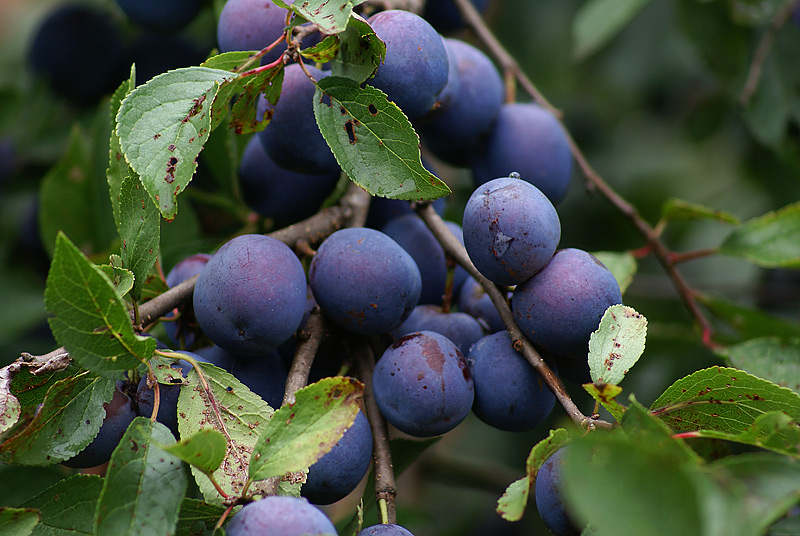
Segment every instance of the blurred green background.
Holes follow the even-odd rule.
[[[760,87],[747,108],[738,101],[756,46],[782,2],[742,0],[653,0],[649,1],[494,0],[486,16],[491,28],[547,98],[563,113],[564,121],[598,173],[655,225],[666,199],[678,198],[729,212],[743,221],[800,200],[800,69],[796,69],[800,40],[800,28],[791,19],[780,31],[765,65]],[[71,130],[78,124],[89,154],[97,163],[91,175],[103,188],[107,145],[107,103],[78,108],[53,93],[30,69],[26,51],[40,18],[58,2],[26,0],[0,1],[0,291],[0,359],[5,365],[24,351],[43,354],[56,346],[47,329],[42,299],[48,261],[37,226],[37,196],[45,175],[66,151]],[[472,417],[436,444],[400,480],[399,519],[418,536],[443,535],[545,534],[533,511],[517,525],[500,523],[493,508],[505,485],[522,475],[529,448],[566,418],[557,408],[547,423],[531,433],[513,434],[494,430]],[[660,266],[650,256],[640,261],[638,272],[623,299],[650,320],[646,352],[621,386],[647,406],[674,380],[720,360],[703,346],[687,312]],[[680,268],[694,289],[738,305],[764,310],[796,325],[800,300],[800,275],[795,271],[761,269],[738,259],[715,256],[686,263]],[[181,214],[173,224],[162,224],[163,264],[165,271],[186,254],[213,249],[242,225],[241,213],[220,202],[230,191],[208,156],[184,197]],[[557,208],[562,222],[562,247],[621,252],[640,248],[644,243],[629,221],[587,185],[577,169],[567,199]],[[732,228],[714,220],[671,223],[663,240],[676,251],[715,247]],[[630,9],[630,18],[601,46],[577,58],[576,21],[584,16],[584,33],[603,24],[615,9]],[[211,4],[181,35],[205,54],[215,45],[215,6]],[[460,222],[460,211],[472,188],[468,171],[440,166],[435,167],[455,191],[445,217]],[[30,479],[30,489],[0,483],[0,504],[17,504],[65,473],[53,467]],[[115,248],[113,222],[100,219],[93,224],[91,254],[102,260]],[[134,40],[142,31],[128,24],[114,2],[97,2],[122,26],[125,40]],[[354,507],[353,497],[328,509],[335,518],[348,518]],[[578,385],[567,384],[586,414],[594,405]],[[738,340],[737,330],[716,322],[722,340]],[[591,3],[600,15],[585,18]],[[66,213],[81,214],[82,207],[66,207]],[[88,203],[108,202],[98,193]],[[475,42],[470,32],[456,35]],[[518,87],[518,100],[529,100]]]

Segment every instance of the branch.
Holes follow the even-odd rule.
[[[397,492],[389,444],[388,431],[385,419],[381,414],[373,395],[372,388],[372,377],[375,363],[374,356],[370,347],[363,339],[359,339],[354,352],[356,365],[361,379],[365,386],[364,393],[364,400],[366,408],[366,414],[372,431],[373,441],[373,452],[376,502],[380,505],[385,504],[386,519],[382,519],[382,523],[396,523],[396,516],[395,499]]]
[[[589,184],[597,190],[620,212],[629,219],[633,226],[643,237],[659,262],[672,280],[678,294],[701,330],[703,343],[709,348],[713,348],[711,325],[697,303],[694,292],[677,269],[672,259],[672,253],[660,239],[659,234],[641,217],[636,209],[607,184],[592,167],[566,127],[561,120],[562,115],[538,90],[535,85],[524,73],[514,59],[505,49],[488,28],[478,12],[469,0],[454,0],[463,17],[501,65],[505,71],[513,73],[520,84],[538,104],[555,115],[559,122],[566,137],[572,154]]]
[[[417,211],[447,253],[463,266],[468,273],[478,281],[490,297],[502,319],[517,351],[521,353],[540,375],[573,422],[584,428],[610,428],[612,423],[584,416],[571,399],[566,389],[561,381],[547,365],[533,346],[527,339],[516,323],[504,296],[498,288],[478,271],[472,263],[464,247],[448,229],[443,221],[430,204],[417,206]]]
[[[298,343],[288,376],[282,405],[295,403],[295,393],[307,385],[309,374],[313,361],[325,332],[325,320],[319,309],[315,308],[310,315],[305,327],[301,330],[299,334],[302,341]]]
[[[800,4],[800,0],[788,0],[781,7],[775,15],[769,27],[759,43],[756,50],[744,85],[739,100],[740,104],[745,107],[748,105],[757,88],[760,81],[763,66],[770,52],[778,33],[788,20],[794,10]]]

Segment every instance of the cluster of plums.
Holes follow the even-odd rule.
[[[333,325],[317,354],[312,379],[347,369],[348,338],[362,336],[390,342],[377,362],[372,379],[374,397],[383,416],[399,431],[418,437],[435,437],[454,429],[472,410],[483,422],[506,431],[526,431],[544,422],[556,401],[535,369],[513,347],[499,314],[479,283],[459,267],[452,269],[440,244],[407,203],[374,199],[365,227],[340,229],[320,244],[307,268],[289,247],[265,235],[245,234],[228,241],[213,255],[199,254],[182,261],[166,276],[169,287],[198,274],[192,304],[166,316],[162,322],[175,347],[194,349],[193,357],[227,369],[272,406],[280,406],[296,334],[316,306]],[[562,228],[554,205],[566,195],[572,163],[567,140],[554,116],[533,104],[503,104],[503,82],[494,66],[481,51],[462,41],[443,37],[423,17],[394,9],[373,14],[367,21],[387,46],[386,59],[368,83],[384,91],[414,123],[425,147],[437,158],[452,165],[472,167],[476,189],[467,203],[461,226],[448,221],[449,229],[461,240],[477,270],[508,295],[517,324],[554,366],[585,363],[589,337],[608,306],[622,302],[619,287],[610,272],[587,251],[558,248]],[[313,86],[298,64],[288,64],[279,103],[259,102],[259,115],[272,118],[267,128],[248,141],[239,170],[243,195],[249,206],[281,227],[314,214],[334,188],[342,171],[316,126],[312,108]],[[269,525],[273,535],[336,534],[328,518],[312,504],[331,504],[351,492],[367,472],[372,454],[372,433],[365,415],[361,412],[335,448],[311,467],[300,498],[270,497],[249,504],[234,517],[227,530],[232,536],[258,534]],[[228,0],[218,22],[220,50],[259,50],[275,40],[284,30],[286,11],[265,0]],[[144,378],[137,387],[121,384],[107,408],[107,417],[95,442],[66,463],[80,468],[104,463],[135,414],[150,415],[153,395]],[[177,386],[162,386],[159,419],[177,435]],[[408,531],[394,524],[365,528],[360,535],[409,535]],[[263,59],[264,64],[280,58],[280,47]],[[306,66],[317,80],[329,72]],[[448,3],[428,0],[426,15],[438,4]]]

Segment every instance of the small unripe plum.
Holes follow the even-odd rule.
[[[103,404],[106,415],[97,435],[92,442],[79,453],[62,463],[68,467],[75,468],[85,468],[94,467],[108,462],[114,450],[119,443],[130,424],[137,415],[132,399],[123,390],[123,382],[118,381],[111,401]]]
[[[311,174],[295,172],[278,166],[268,155],[258,137],[253,137],[247,144],[243,154],[238,173],[243,197],[248,206],[264,217],[271,218],[277,227],[284,227],[316,214],[322,204],[335,188],[340,175],[339,170],[323,174]]]
[[[366,83],[381,90],[412,120],[422,116],[433,107],[439,94],[444,88],[448,79],[448,63],[447,54],[441,37],[426,20],[408,11],[398,10],[388,10],[373,15],[367,21],[380,39],[386,44],[386,52],[385,61],[379,66],[375,76]]]
[[[429,305],[418,305],[402,325],[392,331],[393,335],[398,337],[411,333],[425,330],[438,333],[446,337],[451,341],[466,355],[473,344],[484,336],[484,330],[478,320],[467,313],[457,312],[443,313],[441,306]]]
[[[562,358],[587,358],[588,344],[591,333],[596,330],[606,309],[612,305],[622,303],[620,289],[614,276],[596,257],[580,249],[566,249],[557,251],[549,263],[535,275],[515,288],[512,299],[512,309],[518,325],[532,342],[546,351]]]
[[[513,349],[510,335],[504,331],[484,337],[473,345],[467,358],[472,373],[475,391],[474,413],[483,421],[492,426],[503,430],[517,432],[531,429],[539,425],[549,416],[555,403],[555,398],[540,375],[520,353]]]
[[[234,517],[226,529],[226,535],[231,536],[296,536],[333,535],[337,534],[335,527],[323,512],[318,508],[309,503],[306,499],[287,496],[267,496],[267,497],[245,505]]]
[[[535,500],[537,509],[546,527],[557,536],[579,536],[582,531],[575,525],[566,509],[562,493],[563,483],[563,457],[568,446],[557,451],[544,462],[537,473],[535,484]]]
[[[474,265],[486,278],[499,285],[516,285],[529,278],[547,264],[555,251],[561,236],[560,222],[554,206],[541,191],[528,182],[511,177],[494,179],[478,187],[467,201],[463,218],[464,245]]]
[[[266,114],[271,114],[271,121],[264,130],[257,134],[266,152],[276,165],[297,172],[311,174],[323,174],[338,173],[340,168],[332,152],[320,131],[313,112],[313,98],[315,87],[298,64],[290,64],[285,69],[281,95],[278,103],[274,106],[262,96],[258,104],[257,117],[262,118]],[[318,81],[330,74],[309,66],[305,69]]]
[[[459,310],[467,313],[485,323],[488,333],[493,333],[505,330],[505,325],[491,299],[477,280],[468,275],[460,289],[458,305]]]
[[[301,486],[301,494],[314,504],[330,504],[341,499],[354,490],[366,473],[369,468],[372,457],[373,441],[371,428],[367,419],[363,412],[359,411],[352,425],[331,450],[310,467],[306,483]]]
[[[375,401],[385,418],[399,430],[417,437],[430,437],[443,434],[453,429],[467,417],[474,399],[473,383],[468,365],[458,347],[444,336],[429,330],[406,335],[396,340],[384,353],[376,365],[373,374],[373,389]]]
[[[321,244],[312,260],[309,271],[309,280],[314,295],[322,311],[331,319],[349,331],[364,335],[373,335],[387,332],[399,326],[409,315],[419,300],[421,284],[420,272],[412,257],[392,239],[378,231],[366,228],[347,228],[335,232]]]
[[[392,524],[380,524],[379,525],[375,525],[362,529],[356,536],[415,536],[409,531],[400,525]]]
[[[289,247],[275,239],[261,235],[241,235],[223,245],[200,273],[195,287],[193,301],[196,318],[204,333],[216,344],[236,354],[257,356],[274,349],[290,338],[302,321],[306,302],[306,282],[304,270],[299,260]]]
[[[180,344],[182,339],[184,348],[192,348],[195,342],[197,326],[193,310],[190,304],[186,304],[179,307],[181,314],[177,320],[173,320],[174,313],[165,314],[163,325],[168,337],[176,344]],[[167,287],[171,288],[200,273],[206,265],[211,255],[199,253],[186,258],[177,263],[166,276]]]
[[[543,192],[553,204],[558,204],[566,195],[572,171],[572,157],[567,138],[557,119],[549,112],[535,104],[527,103],[503,104],[481,152],[477,154],[472,167],[475,184],[479,185],[498,177],[507,176],[513,172],[517,172],[523,180],[530,182]]]

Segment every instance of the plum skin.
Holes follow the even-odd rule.
[[[375,335],[387,332],[401,324],[409,315],[419,300],[421,284],[419,269],[410,255],[393,240],[381,232],[367,228],[347,228],[334,232],[321,244],[312,260],[309,271],[309,279],[313,294],[323,312],[335,322],[350,331],[363,335]]]
[[[533,185],[517,178],[509,177],[495,179],[480,186],[472,193],[464,209],[463,221],[464,245],[475,267],[487,278],[498,285],[513,285],[521,283],[532,276],[548,263],[555,251],[560,239],[561,229],[557,212],[547,197]]]
[[[440,306],[430,305],[418,305],[404,323],[391,333],[398,337],[406,334],[424,330],[436,332],[446,337],[458,347],[465,356],[468,352],[471,346],[484,336],[484,329],[477,319],[466,313],[458,312],[445,313]]]
[[[568,447],[564,447],[552,454],[541,466],[536,476],[534,494],[537,509],[546,527],[557,536],[579,536],[582,531],[577,528],[567,512],[561,492],[563,485],[563,457]]]
[[[366,83],[381,90],[412,120],[422,116],[434,106],[437,97],[447,83],[449,69],[447,55],[442,38],[427,21],[410,12],[401,10],[390,10],[380,12],[370,17],[367,21],[381,40],[386,43],[386,54],[384,62],[379,66],[374,77]]]
[[[352,425],[330,451],[310,467],[306,482],[301,489],[301,494],[314,504],[330,504],[343,498],[356,488],[368,470],[372,459],[373,440],[372,433],[368,420],[363,412],[359,411]]]
[[[535,104],[527,103],[515,103],[502,105],[495,122],[484,143],[482,151],[477,154],[472,165],[473,176],[476,186],[498,177],[506,176],[512,172],[518,172],[523,180],[531,183],[541,190],[555,206],[566,196],[572,172],[572,157],[568,140],[559,122],[552,114]]]
[[[513,349],[511,338],[507,332],[503,331],[482,338],[473,345],[467,358],[472,373],[475,392],[473,411],[482,421],[498,429],[514,432],[529,430],[541,424],[550,414],[555,404],[555,398],[540,375],[520,353]]]
[[[418,437],[430,437],[443,434],[453,429],[466,418],[473,404],[474,390],[470,371],[463,355],[455,344],[440,334],[428,330],[406,335],[396,340],[384,353],[377,363],[373,373],[373,391],[375,400],[381,412],[390,423],[403,432]]]
[[[306,280],[302,264],[289,247],[275,239],[261,235],[241,235],[224,244],[211,259],[198,277],[193,296],[194,311],[198,322],[203,331],[213,342],[232,353],[257,356],[274,349],[291,337],[302,321],[306,299]]]
[[[570,248],[557,251],[549,263],[535,275],[515,288],[512,299],[512,310],[518,325],[533,343],[557,357],[585,359],[588,353],[588,344],[591,333],[596,330],[606,309],[612,305],[623,303],[620,290],[613,275],[599,260],[589,253],[579,249]]]
[[[392,524],[380,524],[367,527],[358,532],[357,536],[415,536],[409,531],[400,525]]]
[[[335,527],[321,510],[309,503],[306,499],[287,496],[269,496],[248,504],[235,515],[226,529],[227,536],[290,536],[313,535],[337,535]]]

